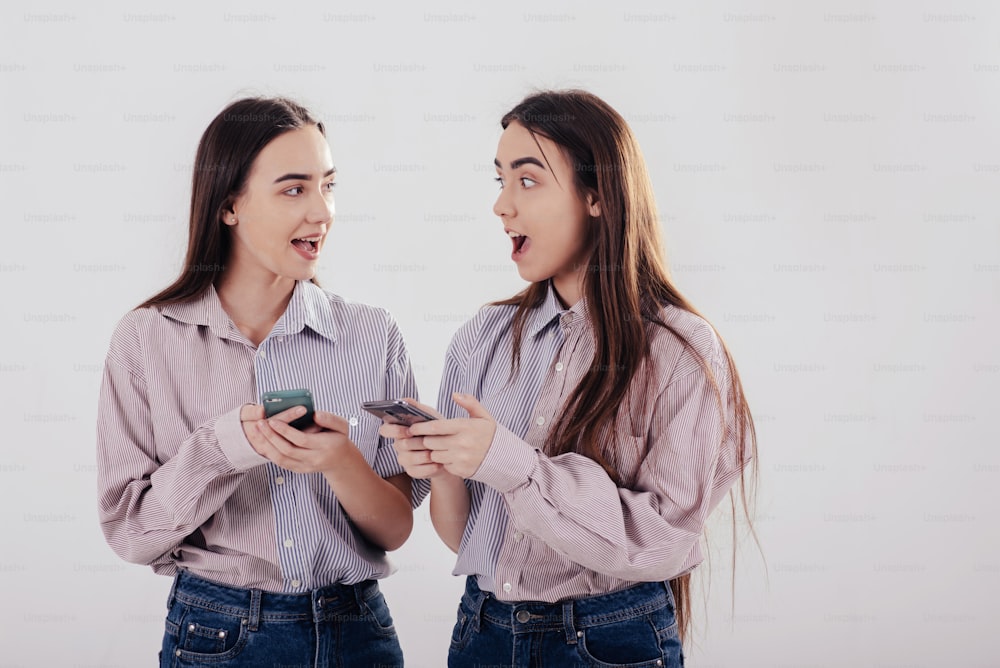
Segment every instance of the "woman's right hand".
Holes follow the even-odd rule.
[[[393,447],[397,454],[397,458],[399,463],[410,477],[414,479],[430,479],[443,475],[450,475],[441,464],[431,461],[431,451],[426,449],[423,444],[423,437],[410,437],[408,427],[401,425],[384,424],[379,431],[382,436],[393,439]]]
[[[408,427],[404,425],[384,423],[378,431],[382,437],[393,439],[393,447],[397,454],[397,458],[399,463],[410,477],[414,479],[431,479],[444,476],[450,476],[442,464],[431,461],[431,451],[424,446],[423,437],[416,437],[411,435]],[[407,402],[423,410],[439,417],[443,417],[435,410],[414,400],[407,398]]]
[[[470,496],[464,480],[448,471],[443,464],[432,461],[432,451],[426,448],[423,436],[413,436],[408,426],[395,424],[383,424],[378,433],[384,437],[393,439],[393,446],[397,454],[397,460],[411,479],[427,479],[431,481],[430,512],[432,523],[439,536],[452,551],[458,553],[468,520],[470,507]],[[405,400],[410,403],[441,419],[445,418],[435,410],[410,399]]]

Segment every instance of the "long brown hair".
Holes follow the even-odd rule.
[[[235,101],[220,112],[209,125],[200,139],[193,168],[188,244],[184,266],[179,277],[169,286],[143,303],[139,307],[184,302],[196,299],[224,272],[231,249],[231,232],[221,219],[244,189],[253,162],[262,149],[275,138],[289,131],[313,125],[325,136],[325,128],[303,106],[285,97],[251,97]]]
[[[665,327],[694,353],[692,346],[680,333],[659,318],[662,308],[667,304],[700,315],[671,282],[664,257],[660,227],[653,191],[638,144],[626,121],[603,100],[583,90],[542,91],[526,97],[500,120],[504,130],[513,121],[557,144],[572,165],[577,194],[593,193],[601,209],[589,226],[590,253],[584,273],[582,292],[596,337],[594,359],[590,368],[568,398],[565,407],[551,431],[544,450],[551,455],[574,451],[596,460],[620,486],[624,472],[617,470],[615,453],[604,451],[598,438],[613,425],[631,383],[649,354],[651,327]],[[706,361],[696,354],[716,391],[721,421],[724,391],[736,415],[732,433],[722,432],[736,443],[736,456],[741,472],[738,492],[749,521],[752,492],[758,474],[754,425],[734,363],[726,350],[730,384],[721,389]],[[514,297],[497,303],[518,306],[513,323],[514,369],[519,365],[519,351],[527,315],[545,300],[549,281],[535,282]],[[690,573],[670,580],[682,642],[690,628]],[[752,467],[748,489],[745,444],[749,444]]]

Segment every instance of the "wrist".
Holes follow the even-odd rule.
[[[357,476],[361,466],[370,470],[370,467],[358,448],[352,441],[345,438],[340,440],[332,449],[330,466],[322,468],[321,472],[331,484],[335,481]]]
[[[453,474],[442,468],[440,472],[434,475],[429,478],[431,485],[431,490],[451,490],[465,487],[465,479],[459,476]]]

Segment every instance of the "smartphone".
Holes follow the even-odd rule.
[[[436,417],[402,400],[383,400],[364,402],[362,408],[391,424],[399,424],[408,426],[420,422],[438,419]]]
[[[269,418],[283,411],[296,406],[304,406],[307,410],[306,414],[289,423],[293,427],[301,430],[313,424],[314,406],[311,391],[307,389],[288,390],[268,392],[262,395],[261,402],[265,409],[265,415]]]

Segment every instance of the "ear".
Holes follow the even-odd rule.
[[[220,208],[219,214],[220,220],[224,225],[235,226],[238,222],[236,214],[234,210],[234,205],[231,200],[227,200]]]
[[[595,192],[591,191],[587,193],[587,206],[590,217],[595,218],[599,217],[601,213],[600,203],[597,199]]]

